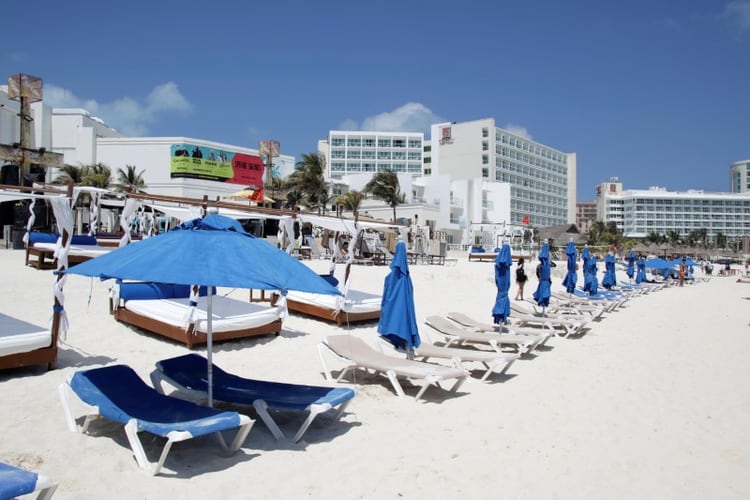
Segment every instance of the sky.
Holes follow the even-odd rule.
[[[27,73],[44,79],[44,101],[55,107],[81,107],[128,136],[183,136],[252,148],[265,139],[279,140],[282,153],[297,157],[317,151],[317,140],[327,138],[329,130],[373,130],[429,133],[431,123],[494,118],[497,125],[564,152],[578,153],[577,200],[594,200],[596,185],[618,176],[625,189],[646,189],[654,185],[673,190],[729,191],[729,165],[750,158],[750,0],[631,0],[615,2],[596,0],[526,0],[401,1],[277,0],[272,2],[139,0],[121,2],[40,0],[32,10],[22,2],[10,2],[2,8],[3,43],[0,47],[0,66],[6,75]]]

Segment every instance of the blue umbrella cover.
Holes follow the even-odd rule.
[[[538,256],[540,263],[539,283],[536,290],[533,295],[533,297],[537,304],[543,308],[548,306],[551,293],[551,270],[549,256],[549,243],[545,242],[541,248]]]
[[[495,281],[497,289],[497,293],[495,303],[492,309],[493,320],[495,324],[507,323],[507,319],[510,314],[510,300],[508,294],[510,286],[510,271],[512,263],[511,249],[509,243],[503,243],[499,253],[496,257],[494,269],[495,273]]]
[[[608,252],[605,258],[605,272],[603,276],[602,282],[602,286],[608,290],[610,290],[616,286],[615,263],[615,257],[612,252]]]
[[[395,253],[390,265],[391,272],[385,278],[381,304],[381,311],[377,331],[395,347],[402,350],[411,351],[421,343],[417,326],[414,299],[413,286],[408,267],[406,246],[404,242],[399,242],[396,246]]]
[[[577,253],[574,242],[570,241],[567,246],[565,251],[567,262],[567,272],[562,284],[564,285],[568,293],[574,293],[577,283],[577,273],[576,269]]]

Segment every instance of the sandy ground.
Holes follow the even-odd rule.
[[[0,461],[40,471],[61,482],[54,498],[180,499],[185,498],[694,498],[747,498],[750,494],[750,325],[750,285],[717,276],[705,283],[670,288],[635,298],[595,323],[580,338],[552,338],[546,347],[516,362],[506,375],[464,384],[456,395],[432,386],[421,403],[413,401],[419,384],[405,384],[408,398],[397,398],[386,378],[359,374],[345,383],[358,392],[341,421],[319,416],[300,443],[275,440],[259,418],[238,454],[224,458],[212,439],[196,439],[175,445],[160,476],[152,477],[137,467],[121,426],[103,421],[96,422],[89,436],[67,431],[56,387],[75,371],[109,363],[128,363],[147,381],[156,360],[188,352],[183,346],[131,329],[108,315],[107,301],[110,284],[71,275],[64,290],[71,328],[61,345],[57,370],[34,368],[0,373]],[[251,377],[327,386],[316,347],[325,336],[346,331],[377,345],[376,323],[341,327],[291,314],[279,337],[263,337],[215,345],[214,362],[228,371]],[[491,263],[468,262],[465,254],[455,254],[456,264],[443,266],[411,265],[418,318],[459,310],[487,322],[496,293]],[[1,249],[3,313],[46,327],[51,316],[53,273],[23,266],[23,251]],[[380,293],[388,267],[355,266],[352,288]],[[298,413],[277,415],[282,429],[291,435],[303,419]],[[164,441],[142,436],[151,460],[155,460]],[[554,288],[561,288],[563,263],[554,270]],[[327,270],[326,261],[308,261],[315,270]],[[231,296],[246,299],[247,290],[237,290]],[[534,278],[527,285],[527,299],[536,286]]]

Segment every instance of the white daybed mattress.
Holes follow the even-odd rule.
[[[343,310],[350,313],[367,313],[381,310],[382,295],[369,293],[355,290],[349,290],[345,299]],[[341,296],[294,291],[288,291],[287,295],[287,299],[332,310],[338,310],[341,298]]]
[[[221,296],[213,295],[212,300],[212,332],[234,331],[266,325],[280,319],[280,308],[261,305]],[[129,300],[124,303],[126,309],[145,317],[180,327],[185,327],[190,307],[190,298],[171,298],[169,299]],[[200,297],[195,315],[195,329],[200,332],[206,333],[207,305],[207,297]]]
[[[23,353],[50,346],[52,337],[50,330],[5,315],[0,312],[0,356]]]
[[[76,256],[93,258],[108,253],[117,247],[108,247],[97,245],[70,245],[68,256]],[[34,243],[34,248],[54,251],[57,247],[56,243]]]

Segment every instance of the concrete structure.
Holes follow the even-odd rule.
[[[587,233],[592,223],[597,220],[597,201],[590,201],[586,202],[576,202],[576,226],[581,233]]]
[[[326,159],[327,177],[334,179],[339,179],[346,175],[362,173],[374,173],[386,170],[391,170],[397,173],[407,173],[413,176],[421,176],[423,172],[423,164],[422,160],[424,137],[424,133],[357,131],[330,131],[327,140],[318,141],[318,150]]]
[[[653,187],[646,190],[623,190],[622,185],[616,177],[597,186],[597,219],[606,222],[614,221],[627,238],[642,238],[651,233],[665,234],[670,231],[675,231],[683,237],[696,230],[707,229],[708,239],[713,241],[719,233],[731,239],[737,239],[750,234],[750,192],[736,193],[711,193],[700,190],[690,190],[683,192],[669,191],[665,188]]]
[[[750,160],[743,160],[732,163],[730,167],[730,192],[735,193],[742,193],[750,191]]]
[[[510,218],[505,222],[519,224],[527,217],[531,225],[545,227],[575,222],[576,182],[576,153],[565,153],[498,127],[492,118],[468,122],[433,124],[431,130],[430,173],[434,175],[448,175],[454,180],[465,180],[469,183],[486,185],[489,181],[510,183]],[[471,207],[484,203],[484,197],[480,200],[470,198],[465,201]],[[480,191],[469,189],[469,197]]]

